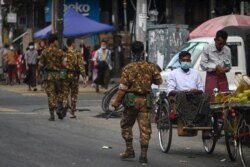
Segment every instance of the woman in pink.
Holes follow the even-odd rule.
[[[17,68],[17,82],[20,84],[22,70],[21,57],[21,53],[19,49],[17,52],[16,62]]]

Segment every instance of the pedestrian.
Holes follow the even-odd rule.
[[[151,126],[151,112],[152,108],[151,85],[154,84],[158,85],[162,83],[162,80],[159,69],[155,64],[151,63],[145,61],[143,52],[144,50],[144,46],[142,42],[136,41],[131,44],[131,49],[133,53],[133,58],[135,61],[125,66],[122,71],[119,88],[115,99],[112,103],[112,107],[116,108],[120,105],[123,98],[123,104],[125,108],[122,114],[122,118],[120,123],[121,127],[121,132],[122,136],[125,141],[126,145],[126,150],[120,154],[121,161],[123,160],[135,157],[133,146],[133,134],[132,129],[135,122],[137,119],[138,123],[140,132],[140,138],[141,152],[139,162],[143,163],[147,163],[147,154],[149,142],[152,133]]]
[[[61,85],[65,77],[65,74],[63,70],[63,59],[64,53],[61,49],[57,48],[59,47],[59,43],[57,35],[53,34],[51,34],[48,38],[48,44],[49,46],[43,50],[40,57],[38,69],[38,72],[43,71],[45,86],[45,91],[47,95],[48,99],[48,103],[49,109],[50,114],[49,121],[54,121],[55,119],[54,112],[56,111],[57,114],[59,119],[63,119],[64,117],[63,118],[64,113],[62,113],[62,110],[58,110],[58,108],[62,108],[57,104],[62,95],[60,91],[61,91]]]
[[[16,61],[17,67],[17,74],[16,74],[17,76],[16,79],[17,77],[17,81],[20,85],[21,84],[21,80],[22,68],[21,59],[22,55],[20,50],[18,50],[17,53]]]
[[[100,85],[105,89],[107,90],[108,88],[109,83],[110,79],[110,70],[112,70],[111,61],[111,52],[108,48],[107,50],[107,41],[103,40],[101,42],[101,48],[98,49],[95,53],[95,55],[93,59],[95,65],[98,71],[97,72],[97,77],[94,82],[95,82],[96,86],[96,92],[99,92],[99,85]]]
[[[81,44],[81,50],[84,64],[85,68],[85,72],[88,77],[89,67],[90,56],[90,52],[89,49],[84,45],[86,44]]]
[[[2,43],[0,43],[0,80],[1,82],[4,78],[4,71],[3,66],[4,68],[3,64],[4,66],[3,60],[4,52],[4,48]]]
[[[31,91],[33,88],[33,91],[37,91],[36,84],[37,86],[36,80],[37,82],[37,65],[38,53],[36,49],[35,50],[34,42],[30,42],[29,45],[29,49],[25,54],[26,69],[28,74],[30,77],[28,79],[28,88],[29,86],[28,90]]]
[[[97,69],[94,61],[93,60],[96,52],[99,48],[99,46],[97,45],[95,45],[91,53],[91,61],[90,66],[91,76],[92,82],[91,86],[94,87],[96,86],[94,82],[97,77]]]
[[[204,47],[201,55],[201,60],[200,65],[203,70],[206,71],[205,91],[209,96],[211,101],[213,100],[212,95],[213,95],[213,91],[216,87],[220,92],[227,92],[229,89],[226,73],[230,71],[231,67],[231,53],[230,49],[226,44],[227,39],[228,35],[227,32],[223,31],[224,30],[220,30],[216,32],[215,40],[214,38],[215,43]]]
[[[76,118],[75,111],[76,113],[76,105],[78,97],[79,89],[79,76],[80,74],[83,78],[83,86],[86,87],[87,83],[86,74],[82,57],[80,52],[77,52],[76,49],[75,39],[71,38],[67,38],[67,44],[68,48],[65,54],[63,61],[64,68],[67,70],[67,76],[64,82],[63,87],[63,104],[64,110],[66,109],[67,105],[68,98],[70,92],[71,106],[71,117],[69,118]]]
[[[11,45],[9,48],[9,49],[4,56],[4,60],[7,64],[7,69],[8,77],[7,84],[13,85],[14,83],[14,78],[16,78],[17,70],[16,60],[17,56],[16,51],[15,51],[13,46]]]
[[[42,41],[39,41],[37,51],[38,52],[37,65],[39,62],[42,51],[46,48],[46,42],[44,40],[40,40]],[[37,73],[38,79],[37,77],[38,81],[38,85],[39,83],[41,87],[41,91],[44,91],[44,86],[45,86],[43,81],[44,81],[43,77],[43,73],[41,70],[40,73]]]

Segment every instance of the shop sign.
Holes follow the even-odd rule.
[[[17,18],[16,13],[8,13],[7,16],[7,22],[10,23],[16,23],[17,22]]]

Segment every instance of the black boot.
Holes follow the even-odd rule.
[[[54,121],[55,120],[54,111],[52,110],[50,110],[50,114],[49,121]]]
[[[62,119],[61,120],[64,118],[63,113],[63,108],[62,103],[58,103],[57,110],[56,115],[57,113],[58,119]]]
[[[141,145],[141,154],[139,158],[139,162],[143,164],[147,164],[148,163],[147,156],[148,145]]]
[[[120,153],[120,156],[121,160],[130,159],[131,158],[135,158],[135,154],[133,148],[132,140],[130,141],[126,141],[126,150],[124,152]]]
[[[62,116],[65,117],[66,117],[67,113],[67,108],[68,110],[67,106],[65,107],[63,107],[62,112]]]

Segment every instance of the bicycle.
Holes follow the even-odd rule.
[[[250,165],[250,124],[250,115],[249,111],[250,109],[250,105],[248,104],[232,104],[231,107],[234,111],[235,109],[236,116],[238,121],[237,124],[235,131],[236,132],[234,137],[237,142],[238,146],[238,150],[241,162],[244,167],[249,167]]]
[[[112,87],[109,91],[106,92],[102,99],[102,109],[104,113],[106,113],[108,119],[111,115],[116,114],[116,115],[118,114],[124,110],[124,108],[122,104],[116,109],[114,111],[114,109],[111,104],[119,87],[119,84],[116,84],[116,85]],[[152,92],[151,92],[153,100],[153,110],[151,111],[157,112],[157,107],[156,102],[158,101],[159,97],[159,96],[156,91],[155,93],[154,91]]]
[[[234,137],[234,133],[236,128],[237,118],[236,119],[234,110],[231,110],[229,109],[227,104],[225,103],[210,103],[210,110],[212,111],[212,115],[214,120],[213,129],[214,127],[214,133],[216,140],[218,140],[222,137],[225,137],[225,142],[228,155],[231,161],[235,161],[237,156],[237,142]],[[222,131],[224,130],[224,135],[222,135]]]
[[[116,84],[116,85],[111,88],[111,89],[106,92],[102,99],[102,108],[103,112],[107,114],[111,113],[114,109],[111,104],[113,100],[114,99],[119,87],[119,84]],[[114,111],[117,111],[113,113],[117,114],[122,111],[124,107],[121,105]]]

